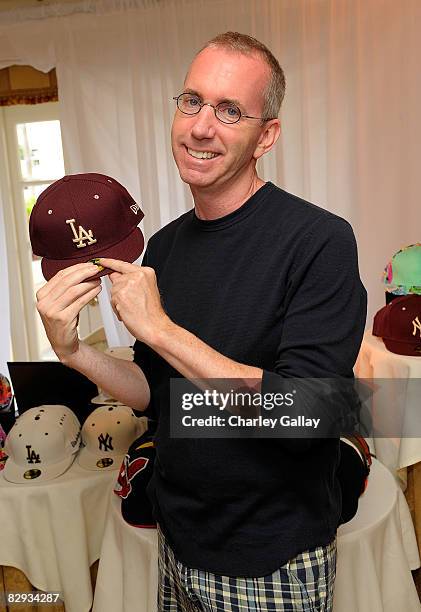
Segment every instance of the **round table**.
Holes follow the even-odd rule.
[[[337,541],[338,551],[334,599],[334,612],[394,612],[398,611],[413,612],[421,612],[421,606],[410,570],[418,568],[420,564],[417,543],[407,504],[402,491],[388,469],[374,458],[367,489],[360,499],[357,513],[353,519],[339,528]]]
[[[17,568],[23,572],[33,586],[42,591],[60,592],[64,599],[66,612],[88,612],[92,605],[93,595],[91,583],[90,566],[99,558],[111,490],[117,477],[118,471],[99,472],[85,470],[75,461],[69,469],[58,478],[44,483],[33,481],[23,484],[16,484],[6,481],[0,471],[0,521],[1,527],[0,565]]]
[[[421,377],[421,357],[399,355],[391,352],[386,348],[381,338],[372,335],[371,330],[366,330],[354,369],[355,377],[362,379],[373,379],[374,384],[378,381],[379,390],[373,395],[373,411],[375,415],[376,428],[387,433],[370,440],[371,449],[379,460],[396,476],[398,470],[409,466],[421,461]]]
[[[106,526],[104,534],[95,589],[93,612],[155,612],[157,608],[158,566],[158,542],[156,529],[137,528],[126,523],[121,514],[121,499],[113,492],[110,502]]]
[[[386,465],[404,491],[411,509],[412,517],[421,552],[421,357],[399,355],[388,350],[381,338],[373,336],[371,330],[366,330],[354,370],[356,377],[363,379],[371,379],[375,384],[380,383],[380,392],[373,395],[373,406],[376,422],[380,429],[388,429],[391,435],[381,436],[377,435],[369,441],[371,450],[382,463]],[[417,585],[421,597],[421,569],[414,575]],[[409,531],[412,526],[402,524],[403,531]]]
[[[400,609],[409,612],[420,612],[421,608],[410,570],[420,564],[414,531],[402,535],[401,526],[401,513],[409,513],[403,493],[387,469],[374,459],[367,490],[360,500],[358,512],[352,521],[340,527],[338,531],[338,555],[334,607],[335,612],[395,612]],[[158,578],[157,563],[157,535],[155,529],[141,529],[130,526],[122,518],[120,508],[121,500],[114,494],[110,504],[100,558],[94,600],[93,612],[157,612],[156,598]]]

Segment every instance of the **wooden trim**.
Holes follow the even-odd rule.
[[[58,92],[53,93],[49,92],[42,93],[38,92],[22,92],[22,93],[4,96],[5,95],[0,95],[0,106],[9,106],[25,104],[30,104],[30,105],[54,101],[58,101]]]
[[[11,66],[0,70],[0,106],[8,106],[22,104],[36,104],[58,100],[58,90],[56,72],[54,68],[46,74],[39,71],[29,66]]]

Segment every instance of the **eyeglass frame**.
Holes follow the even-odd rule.
[[[246,118],[255,119],[263,121],[269,121],[277,118],[271,118],[255,117],[243,114],[240,109],[237,105],[233,103],[228,103],[233,107],[237,109],[240,115],[236,121],[228,122],[224,121],[218,117],[217,112],[217,107],[223,104],[227,104],[227,102],[221,102],[216,105],[209,103],[202,102],[199,95],[188,92],[183,92],[177,96],[174,96],[172,99],[176,101],[177,109],[184,114],[188,116],[193,116],[199,114],[203,106],[207,105],[213,108],[215,116],[219,121],[226,125],[233,125],[239,122],[242,118]],[[190,95],[198,99],[199,103],[199,110],[192,113],[188,113],[180,109],[178,105],[178,100],[184,95]]]

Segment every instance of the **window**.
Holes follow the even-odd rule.
[[[38,196],[46,187],[66,173],[62,147],[58,101],[32,105],[20,105],[0,108],[0,133],[4,129],[6,146],[4,153],[0,142],[0,185],[5,206],[4,215],[5,219],[11,308],[12,344],[13,360],[57,359],[51,348],[36,308],[36,292],[46,282],[42,275],[40,259],[33,255],[29,238],[29,216]],[[81,311],[79,321],[79,332],[82,338],[88,338],[103,325],[97,298]]]
[[[55,358],[36,309],[36,292],[45,282],[41,272],[40,258],[32,254],[29,238],[28,223],[30,214],[38,196],[47,186],[65,174],[59,115],[58,101],[35,105],[20,105],[4,108],[7,148],[7,154],[9,162],[13,219],[16,232],[20,278],[22,283],[21,292],[24,305],[24,316],[26,324],[21,330],[14,329],[14,339],[18,345],[23,345],[23,339],[15,336],[26,332],[27,353],[31,359],[44,359]]]

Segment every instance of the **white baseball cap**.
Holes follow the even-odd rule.
[[[99,406],[88,416],[82,428],[82,442],[84,446],[79,453],[78,462],[82,468],[92,470],[118,470],[129,447],[134,440],[147,430],[147,417],[137,417],[130,407],[123,405],[109,406]]]
[[[40,481],[46,481],[54,479],[62,474],[70,467],[81,444],[80,422],[70,408],[60,405],[43,405],[26,410],[17,420],[6,438],[5,448],[8,458],[3,472],[6,480],[15,483],[26,483],[33,480]]]

